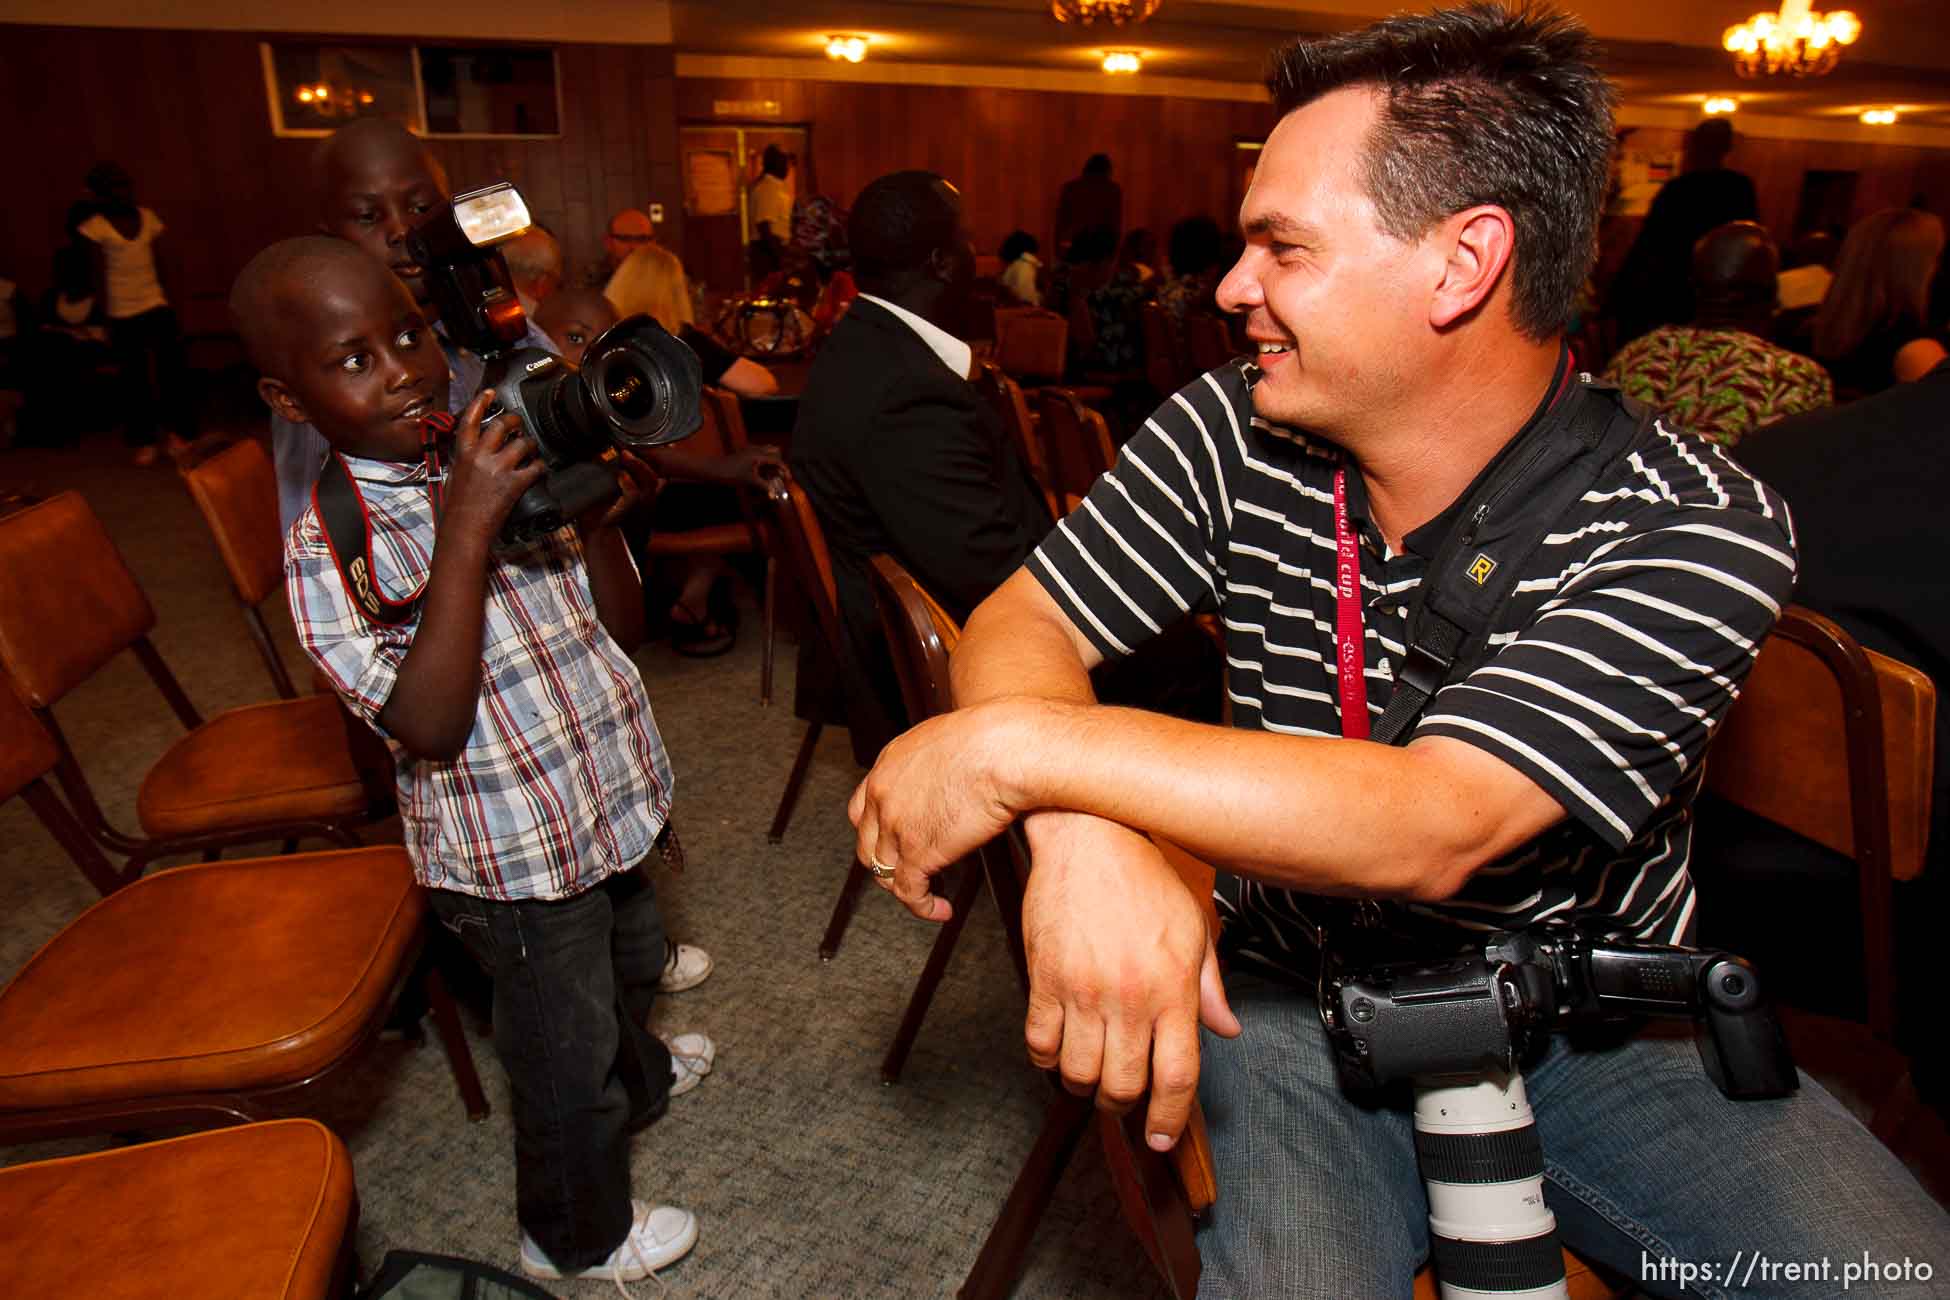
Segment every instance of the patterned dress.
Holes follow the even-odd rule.
[[[1832,405],[1834,393],[1829,375],[1820,364],[1739,329],[1711,329],[1688,326],[1663,326],[1627,344],[1613,358],[1604,376],[1630,396],[1644,402],[1675,425],[1729,447],[1750,430],[1796,413]]]

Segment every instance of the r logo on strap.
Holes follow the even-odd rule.
[[[1467,576],[1480,587],[1485,584],[1497,566],[1497,562],[1486,553],[1479,552],[1467,570]]]

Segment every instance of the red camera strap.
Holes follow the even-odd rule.
[[[1361,595],[1359,543],[1349,524],[1346,501],[1346,467],[1337,468],[1334,479],[1334,503],[1336,538],[1336,668],[1343,737],[1351,739],[1367,739],[1370,733],[1365,676],[1364,634]]]
[[[446,475],[444,460],[444,449],[451,441],[456,425],[455,418],[447,412],[437,411],[424,416],[421,422],[422,448],[428,476],[429,502],[437,528],[444,512],[444,482]]]

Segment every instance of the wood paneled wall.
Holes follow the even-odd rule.
[[[82,194],[82,177],[95,160],[114,159],[130,169],[140,203],[155,209],[168,227],[166,275],[187,330],[193,333],[228,330],[225,302],[233,276],[253,253],[274,240],[312,228],[308,167],[315,140],[275,138],[271,131],[256,34],[0,26],[0,100],[10,121],[13,152],[6,198],[0,205],[0,271],[34,298],[47,287],[67,205]],[[682,202],[676,155],[673,60],[669,47],[630,45],[560,45],[563,109],[562,136],[544,140],[443,140],[431,144],[459,189],[505,178],[520,184],[538,216],[562,239],[572,270],[595,264],[609,214],[623,207],[663,203],[668,239],[681,242]]]
[[[820,81],[680,78],[677,107],[684,123],[740,120],[713,116],[714,101],[777,101],[781,112],[768,125],[803,123],[811,125],[811,171],[801,193],[824,193],[847,207],[866,183],[891,171],[919,167],[945,176],[963,192],[980,251],[993,253],[1006,233],[1020,227],[1038,236],[1049,259],[1058,190],[1095,151],[1110,154],[1124,196],[1125,229],[1148,227],[1163,241],[1172,222],[1202,213],[1231,226],[1237,203],[1226,161],[1235,139],[1260,140],[1274,124],[1269,104],[971,87],[857,84]]]
[[[1023,227],[1050,245],[1057,192],[1093,151],[1109,152],[1124,192],[1126,228],[1149,227],[1163,240],[1174,220],[1209,213],[1230,229],[1237,215],[1230,156],[1235,139],[1261,140],[1274,122],[1270,107],[1247,103],[999,89],[782,80],[679,78],[676,104],[684,122],[734,121],[713,116],[714,101],[777,101],[781,111],[771,124],[804,123],[812,130],[810,189],[849,204],[865,183],[886,172],[914,166],[938,171],[964,191],[980,250],[993,253],[1006,232]],[[1804,174],[1811,169],[1859,172],[1852,218],[1922,196],[1932,211],[1950,216],[1950,150],[1846,142],[1743,137],[1730,163],[1751,175],[1756,182],[1763,221],[1783,239],[1790,237]],[[1678,152],[1683,131],[1640,127],[1632,146]]]

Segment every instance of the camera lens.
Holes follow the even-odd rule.
[[[589,344],[577,382],[577,422],[606,433],[613,442],[626,447],[651,447],[676,441],[696,431],[701,423],[701,367],[693,351],[647,316],[634,316],[605,331]]]

